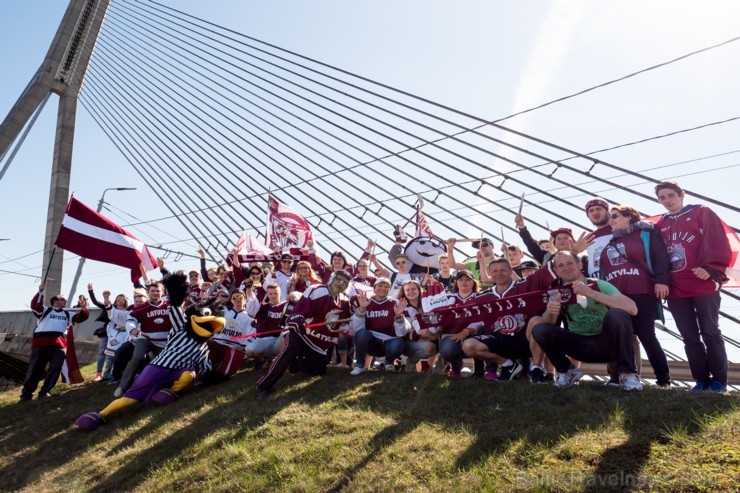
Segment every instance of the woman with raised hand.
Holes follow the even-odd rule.
[[[289,293],[297,291],[298,292],[303,293],[309,286],[322,283],[321,281],[313,270],[309,262],[305,261],[299,261],[297,264],[295,273],[290,284]]]

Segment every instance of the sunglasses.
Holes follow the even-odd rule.
[[[286,264],[291,264],[294,262],[291,260],[282,260],[281,263]]]
[[[407,261],[403,260],[405,261],[399,261],[394,264],[397,265],[397,266],[407,264]]]
[[[484,243],[480,243],[481,248],[482,247],[485,247],[492,246],[492,244],[487,242],[482,242]]]
[[[233,300],[240,299],[244,299],[244,296],[242,295],[232,295],[231,298]]]
[[[614,213],[609,216],[610,219],[615,220],[622,216],[620,215],[622,214]]]

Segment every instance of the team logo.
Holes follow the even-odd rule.
[[[310,227],[307,221],[301,216],[285,207],[281,207],[277,201],[271,198],[269,201],[270,237],[271,235],[270,244],[283,246],[294,245],[300,248],[306,246],[307,241],[313,238]]]
[[[153,323],[157,324],[161,324],[164,323],[164,319],[162,318],[157,318],[153,320]]]
[[[671,272],[677,272],[683,270],[686,266],[686,259],[685,250],[683,246],[679,244],[672,244],[667,249],[669,257],[671,268]]]
[[[496,320],[494,327],[494,331],[504,335],[511,335],[519,331],[524,325],[524,314],[515,314],[511,315],[506,315]]]
[[[619,243],[608,247],[607,252],[607,256],[611,265],[616,266],[626,263],[627,259],[625,247],[623,243]]]

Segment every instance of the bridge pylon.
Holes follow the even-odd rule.
[[[59,95],[59,100],[50,187],[45,239],[42,278],[47,278],[47,293],[56,294],[61,292],[63,260],[63,251],[59,249],[54,250],[54,242],[62,222],[68,200],[78,97],[84,82],[85,76],[110,0],[71,0],[43,62],[0,126],[0,160],[4,157],[34,114],[52,93]]]

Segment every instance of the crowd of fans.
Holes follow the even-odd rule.
[[[525,380],[567,388],[582,378],[581,362],[606,363],[610,377],[608,385],[628,390],[642,390],[646,376],[641,373],[641,345],[644,349],[658,387],[672,385],[668,360],[656,336],[654,321],[662,318],[665,299],[684,342],[695,391],[727,391],[727,358],[719,326],[720,290],[732,254],[719,217],[706,206],[684,205],[684,191],[673,180],[655,186],[656,199],[668,211],[656,222],[644,221],[637,210],[627,205],[612,206],[597,196],[585,204],[584,211],[595,229],[576,238],[570,228],[553,229],[550,238],[537,241],[531,235],[521,214],[514,218],[523,246],[502,244],[499,256],[491,239],[483,237],[473,243],[477,257],[460,263],[454,237],[446,241],[446,252],[438,256],[439,269],[414,269],[404,250],[405,238],[397,233],[388,258],[395,271],[386,269],[375,255],[372,240],[353,266],[342,252],[333,252],[327,263],[318,257],[311,243],[299,256],[286,252],[274,263],[253,262],[242,266],[236,251],[227,263],[208,269],[202,248],[200,269],[186,273],[189,286],[185,306],[216,300],[224,309],[224,327],[207,341],[211,371],[226,379],[245,366],[264,373],[257,383],[257,398],[265,398],[285,371],[324,375],[328,364],[347,368],[348,378],[357,378],[374,367],[389,372],[436,372],[456,379],[468,373],[489,380]],[[115,397],[125,397],[145,366],[170,345],[176,331],[162,282],[148,282],[134,291],[133,303],[123,294],[114,297],[106,290],[98,301],[92,284],[87,285],[91,302],[101,308],[96,381],[112,384]],[[42,283],[31,305],[40,320],[34,336],[30,366],[20,400],[30,400],[41,379],[45,379],[38,398],[47,397],[58,377],[64,357],[62,338],[67,326],[87,318],[86,299],[75,316],[68,312],[63,295],[52,296],[49,307],[44,304]],[[485,300],[504,300],[539,292],[548,296],[539,309],[513,309],[469,323],[453,322],[435,326],[420,322],[426,299],[442,300],[442,309],[479,306]],[[170,275],[161,259],[157,259],[163,276]],[[578,303],[566,302],[570,292]]]

